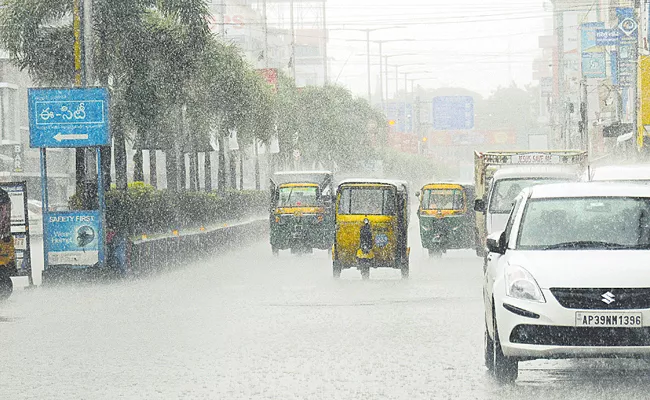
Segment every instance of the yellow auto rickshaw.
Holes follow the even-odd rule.
[[[11,231],[11,202],[8,193],[4,190],[0,188],[0,301],[9,298],[13,290],[13,285],[11,277],[17,274],[14,240]]]
[[[449,249],[458,249],[473,248],[475,244],[475,212],[468,205],[474,197],[474,185],[457,183],[431,183],[426,185],[416,194],[419,199],[418,215],[420,226],[420,235],[423,248],[428,249],[430,257],[439,257]]]
[[[343,181],[338,187],[336,198],[336,234],[332,253],[333,263],[333,277],[339,279],[343,269],[356,268],[360,271],[362,279],[369,279],[370,268],[388,268],[399,269],[403,279],[409,278],[408,215],[408,186],[406,182],[400,181],[361,179]]]

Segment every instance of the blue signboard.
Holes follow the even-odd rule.
[[[47,213],[45,217],[45,237],[44,249],[47,255],[48,266],[62,266],[82,268],[95,265],[103,259],[103,238],[102,221],[100,211],[72,211]]]
[[[110,143],[109,123],[109,110],[108,91],[103,88],[82,88],[77,89],[28,89],[30,139],[30,146],[38,148],[58,148],[89,147],[106,145]]]
[[[596,29],[595,34],[595,40],[596,46],[614,46],[619,44],[620,37],[618,29]]]
[[[474,102],[472,97],[468,96],[438,96],[433,98],[433,126],[435,130],[468,130],[474,128]]]
[[[596,31],[605,27],[604,22],[591,22],[587,23],[581,24],[581,48],[583,52],[591,49],[597,46],[597,38]]]
[[[588,78],[606,78],[606,53],[602,52],[582,52],[582,73],[583,77]]]
[[[618,61],[618,53],[617,51],[614,51],[610,52],[610,63],[611,81],[613,85],[618,85],[619,83]]]

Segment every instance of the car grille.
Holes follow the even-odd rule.
[[[614,328],[592,327],[549,326],[543,325],[517,325],[510,334],[510,343],[555,346],[582,346],[605,347],[622,346],[620,347],[639,346],[650,346],[650,327],[640,328]]]
[[[563,307],[571,309],[623,310],[630,309],[646,309],[650,308],[650,288],[624,288],[614,289],[592,288],[551,288],[550,290],[553,295]],[[609,291],[613,296],[608,300],[609,304],[604,301],[605,296]]]

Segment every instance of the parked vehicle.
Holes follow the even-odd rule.
[[[400,181],[361,179],[343,181],[338,188],[336,198],[336,232],[332,255],[333,259],[333,277],[339,278],[343,269],[356,268],[360,271],[362,279],[369,279],[370,268],[390,268],[399,269],[403,278],[409,278],[409,261],[408,232],[409,212],[408,186],[406,182]]]
[[[541,183],[550,183],[556,181],[579,181],[587,166],[587,153],[583,151],[566,150],[562,151],[527,152],[475,152],[475,177],[476,199],[474,207],[476,214],[476,253],[481,257],[485,256],[486,237],[491,233],[503,229],[515,197],[522,189]]]
[[[275,174],[271,180],[270,233],[270,242],[273,254],[278,255],[280,250],[291,249],[292,253],[312,252],[314,248],[326,250],[331,249],[334,238],[334,216],[333,201],[334,191],[333,174],[328,171],[314,171],[312,172],[280,172]]]
[[[449,249],[455,249],[474,248],[476,242],[475,235],[475,215],[472,204],[474,197],[474,184],[448,183],[431,183],[424,186],[416,195],[419,199],[418,217],[419,221],[421,242],[423,247],[428,250],[430,256],[439,257]]]
[[[640,185],[585,183],[566,183],[531,187],[524,190],[517,198],[504,230],[491,234],[487,241],[488,253],[484,284],[485,324],[485,364],[498,380],[506,382],[516,380],[519,361],[532,359],[593,357],[650,357],[650,273],[650,188]]]
[[[4,300],[10,297],[13,291],[13,284],[11,277],[17,275],[16,258],[14,240],[11,230],[11,201],[7,192],[0,188],[0,300]]]

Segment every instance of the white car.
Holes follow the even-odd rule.
[[[518,377],[518,361],[543,358],[616,357],[650,356],[650,186],[605,183],[565,183],[537,186],[526,189],[517,197],[504,231],[490,235],[487,242],[488,250],[484,284],[485,322],[485,364],[500,382],[512,382]]]

